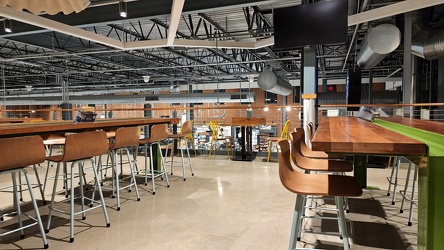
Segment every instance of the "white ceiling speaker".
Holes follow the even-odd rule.
[[[143,76],[143,81],[147,83],[148,81],[149,83],[150,77],[150,76]]]

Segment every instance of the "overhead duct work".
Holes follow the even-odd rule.
[[[357,57],[357,64],[363,69],[369,69],[375,66],[384,59],[387,55],[395,50],[399,45],[401,41],[401,33],[398,28],[394,25],[390,24],[380,24],[369,31],[364,39],[364,42],[359,53]]]
[[[70,96],[70,103],[79,105],[84,104],[114,104],[127,103],[125,104],[134,103],[214,103],[218,102],[223,103],[238,103],[242,102],[253,103],[255,100],[255,92],[231,92],[229,93],[195,93],[173,94],[146,94],[124,95],[96,95],[74,96]],[[21,97],[3,101],[4,105],[59,105],[63,102],[60,97],[50,96],[52,97]]]
[[[432,28],[424,23],[429,20],[427,18],[428,14],[427,11],[418,11],[413,14],[412,39],[412,43],[411,50],[413,54],[422,58],[431,60],[444,56],[444,28]]]
[[[288,82],[284,80],[273,72],[271,71],[264,71],[259,74],[259,75],[257,79],[257,83],[260,88],[266,91],[277,94],[286,96],[291,94],[292,92],[292,85]]]

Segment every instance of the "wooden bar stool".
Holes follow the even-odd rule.
[[[282,140],[278,142],[279,174],[281,182],[286,189],[297,194],[293,218],[289,249],[296,249],[297,238],[299,237],[301,215],[303,213],[305,201],[307,195],[328,196],[334,196],[338,215],[338,219],[339,232],[338,236],[342,237],[343,241],[344,249],[348,250],[349,248],[348,235],[346,231],[346,227],[345,216],[343,208],[343,197],[348,196],[362,196],[362,190],[359,183],[356,178],[349,176],[332,175],[310,174],[304,174],[294,170],[291,164],[290,155],[290,146],[288,140]]]
[[[0,174],[11,174],[12,178],[13,197],[14,203],[14,208],[17,212],[17,215],[19,227],[2,233],[0,235],[2,236],[20,231],[20,237],[23,239],[25,235],[24,233],[24,229],[36,225],[38,225],[41,234],[45,249],[49,247],[46,237],[37,204],[32,190],[32,186],[27,172],[25,168],[29,165],[39,164],[45,161],[45,152],[42,138],[39,136],[30,136],[26,137],[23,137],[0,139]],[[26,215],[21,211],[19,197],[19,192],[17,188],[17,173],[23,173],[26,181],[33,207],[35,211],[35,217],[27,216],[35,222],[27,225],[23,225],[21,216]],[[16,153],[22,153],[19,155]]]
[[[64,134],[48,134],[44,135],[40,135],[42,136],[45,147],[47,156],[51,156],[53,153],[53,147],[56,146],[60,146],[61,148],[60,152],[62,152],[64,147],[66,138]],[[48,177],[50,166],[52,166],[51,161],[47,161],[47,165],[44,182],[43,187],[43,193],[46,189],[46,185],[48,179],[54,179],[54,177]]]
[[[168,189],[170,187],[167,173],[165,168],[165,164],[164,157],[162,153],[160,142],[167,139],[169,133],[168,130],[168,124],[158,124],[152,126],[150,132],[150,136],[151,137],[139,140],[139,145],[144,145],[145,163],[145,185],[147,185],[147,179],[150,174],[152,182],[153,196],[155,193],[155,178],[159,176],[165,177]],[[161,163],[160,170],[154,170],[154,160],[153,149],[154,145],[158,150],[159,155],[160,153]],[[149,145],[150,166],[150,170],[148,173],[147,164],[148,151],[147,149]]]
[[[398,185],[400,185],[400,181],[405,181],[407,180],[403,177],[399,177],[399,169],[401,164],[402,156],[394,156],[393,164],[391,172],[391,175],[387,178],[389,185],[387,191],[387,196],[390,196],[391,189],[393,194],[391,204],[395,206],[396,201],[396,197]]]
[[[134,167],[135,169],[135,159],[131,161],[130,147],[137,147],[139,140],[139,132],[138,127],[123,127],[116,130],[114,140],[109,143],[109,149],[108,154],[111,159],[112,177],[112,196],[113,198],[117,196],[117,211],[120,211],[120,190],[128,189],[128,192],[131,192],[133,185],[135,190],[136,194],[137,201],[140,201],[140,198],[136,181]],[[129,166],[130,171],[129,182],[124,186],[120,186],[120,183],[124,181],[124,180],[118,177],[122,175],[122,166],[124,163],[122,157],[123,154],[126,154],[127,158],[127,162],[126,162]],[[121,169],[119,174],[118,167],[120,163]],[[102,189],[110,189],[105,187]],[[120,155],[120,157],[116,156]]]
[[[304,134],[302,130],[297,130],[290,134],[291,141],[292,161],[297,167],[303,170],[308,174],[324,173],[328,173],[336,175],[345,175],[345,172],[349,172],[353,171],[353,165],[351,161],[335,160],[331,159],[309,158],[301,154],[301,146],[304,140]],[[305,202],[303,205],[304,208],[323,210],[319,208],[317,206],[313,206],[313,201],[318,198],[313,196],[308,196],[306,200],[310,198],[310,203],[307,208]],[[345,209],[348,214],[349,211],[348,202],[346,197],[344,197]],[[313,218],[311,217],[305,216],[305,209],[302,214],[301,213],[302,218]],[[320,198],[325,199],[325,196]],[[322,219],[324,217],[318,217]]]
[[[186,181],[186,174],[185,167],[189,164],[192,176],[194,176],[194,172],[193,172],[191,159],[190,157],[188,145],[187,138],[192,131],[193,130],[192,125],[192,121],[187,120],[183,124],[181,130],[181,132],[177,134],[170,134],[168,135],[168,139],[172,139],[174,145],[175,140],[179,140],[179,145],[181,156],[181,162],[183,173],[183,180]],[[174,155],[174,147],[172,147],[171,152],[171,161],[169,161],[171,164],[171,175],[173,175]],[[183,148],[182,146],[183,142],[185,145],[188,161],[189,162],[185,163],[184,158]],[[166,151],[166,156],[168,155],[168,151],[169,145],[168,143]]]
[[[321,151],[314,151],[309,148],[305,142],[305,136],[307,136],[307,138],[311,138],[310,137],[303,128],[296,128],[296,130],[294,131],[298,132],[300,131],[302,135],[302,139],[299,141],[301,142],[300,145],[301,154],[306,157],[313,158],[328,159],[329,157],[330,156],[326,153]]]
[[[400,213],[403,213],[404,209],[404,205],[406,201],[410,201],[409,216],[408,222],[407,224],[408,226],[412,226],[413,213],[413,208],[416,202],[416,189],[418,174],[418,165],[414,164],[410,160],[409,163],[404,189],[400,191],[401,196],[403,197],[402,200],[400,209]],[[413,168],[413,178],[409,178],[411,177],[412,166]],[[410,186],[410,181],[412,181],[412,183]]]
[[[49,208],[48,222],[46,230],[47,234],[49,232],[53,210],[70,216],[70,242],[74,242],[74,216],[78,214],[82,214],[82,220],[86,219],[86,212],[96,208],[102,207],[107,227],[110,226],[109,220],[101,187],[96,164],[93,157],[102,155],[108,153],[108,141],[106,137],[106,133],[102,131],[94,131],[75,134],[71,134],[67,136],[64,150],[62,155],[58,155],[47,157],[47,159],[53,162],[57,162],[57,165],[51,201]],[[57,190],[57,184],[59,177],[59,171],[62,164],[65,168],[68,162],[71,162],[69,172],[66,173],[70,181],[70,207],[69,211],[64,211],[55,207],[55,198]],[[85,169],[84,166],[86,162],[90,162],[95,177],[93,194],[91,198],[86,197],[83,190],[84,182],[83,178]],[[75,213],[74,202],[76,198],[74,192],[75,188],[74,181],[75,177],[79,177],[80,188],[79,188],[81,204],[81,210]],[[97,190],[100,197],[100,201],[96,201],[94,198],[94,194]],[[91,201],[88,209],[85,205],[85,200]],[[74,173],[76,165],[78,168],[78,174]]]
[[[333,172],[340,173],[349,172],[353,171],[353,162],[349,161],[330,159],[324,159],[310,158],[303,155],[301,151],[301,146],[303,138],[302,130],[290,133],[291,142],[292,160],[295,165],[309,173],[313,171],[329,172]]]

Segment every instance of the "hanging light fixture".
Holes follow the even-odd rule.
[[[119,3],[119,10],[120,16],[126,18],[127,16],[127,3],[122,0]]]
[[[8,33],[11,33],[12,31],[12,20],[10,19],[4,19],[4,31]]]

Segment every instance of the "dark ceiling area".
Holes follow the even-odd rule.
[[[0,15],[12,19],[12,33],[0,31],[1,82],[0,96],[8,100],[30,97],[55,97],[68,92],[70,96],[83,95],[110,95],[120,92],[143,92],[170,89],[191,84],[209,85],[222,83],[238,86],[240,82],[248,82],[250,76],[256,77],[265,69],[274,69],[283,78],[291,82],[300,79],[301,63],[301,49],[275,50],[273,44],[273,9],[311,3],[318,1],[300,0],[293,1],[283,0],[184,0],[183,8],[175,9],[177,1],[127,0],[128,18],[119,17],[119,0],[90,0],[91,4],[80,13],[49,15],[43,14],[33,17],[26,11],[14,11],[7,7],[0,7]],[[345,79],[347,67],[356,65],[358,55],[369,29],[383,23],[395,24],[403,33],[403,14],[409,10],[400,10],[399,15],[378,18],[352,25],[348,25],[348,42],[341,44],[318,45],[315,50],[318,61],[318,78],[323,79]],[[363,77],[368,77],[371,70],[373,77],[398,79],[402,76],[403,58],[403,42],[374,67],[363,70]],[[349,17],[374,10],[409,1],[377,0],[348,0]],[[437,29],[444,27],[444,6],[435,4],[424,8],[426,15],[425,25]],[[173,36],[168,34],[178,27]]]

